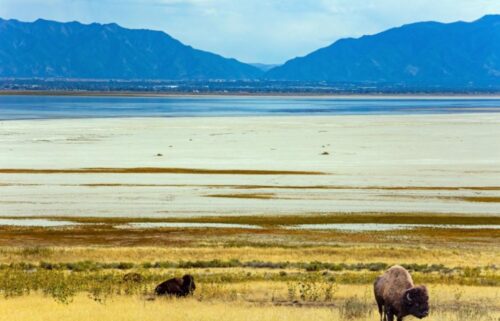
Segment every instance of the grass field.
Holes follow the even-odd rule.
[[[142,295],[114,296],[104,301],[97,300],[89,295],[79,294],[68,304],[60,303],[40,294],[18,297],[0,301],[0,320],[10,321],[25,320],[177,320],[308,320],[377,320],[378,316],[370,293],[365,286],[341,286],[336,289],[334,297],[328,302],[322,301],[288,300],[286,292],[287,288],[285,284],[264,283],[242,284],[235,288],[217,289],[209,286],[203,287],[195,297],[182,300],[170,299],[158,299],[151,301]],[[432,313],[428,320],[443,320],[447,321],[474,320],[495,321],[500,317],[498,302],[498,288],[457,287],[436,286],[429,289],[435,294],[431,301]],[[253,299],[249,299],[247,292],[252,292]]]
[[[124,229],[115,226],[132,222],[150,222],[155,220],[72,218],[83,225],[70,228],[3,227],[0,241],[3,245],[0,249],[0,320],[19,321],[50,320],[263,320],[378,320],[378,315],[372,292],[372,281],[392,264],[401,264],[410,270],[416,283],[428,285],[431,301],[431,314],[428,320],[458,321],[463,320],[499,321],[500,315],[500,250],[498,229],[426,229],[375,232],[284,230],[283,226],[302,223],[306,217],[227,217],[224,222],[260,225],[261,229],[210,229],[188,228]],[[162,299],[152,296],[154,287],[163,280],[188,273],[195,277],[197,289],[193,297],[185,299]],[[348,217],[336,215],[310,216],[307,222],[322,223],[389,221],[403,223],[419,223],[420,218],[402,214],[389,217],[367,213]],[[469,217],[437,215],[430,215],[425,221],[437,224],[498,224],[498,217],[486,217],[471,221]],[[123,275],[131,272],[142,274],[142,281],[138,283],[123,281]],[[187,219],[194,223],[218,223],[220,218]]]

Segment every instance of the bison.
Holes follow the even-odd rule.
[[[412,315],[421,319],[427,316],[429,312],[428,293],[426,286],[414,286],[412,278],[408,271],[404,268],[400,266],[393,266],[382,275],[377,278],[374,284],[374,293],[380,315],[382,320],[393,321],[395,315],[398,321],[402,321],[405,316]]]
[[[155,289],[155,294],[161,296],[165,295],[170,296],[184,297],[192,294],[196,288],[195,284],[194,279],[191,275],[185,275],[181,278],[176,278],[170,279],[158,285]]]

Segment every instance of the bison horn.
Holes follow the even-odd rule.
[[[408,292],[406,297],[409,302],[413,301],[412,300],[410,296],[410,292],[409,294]]]

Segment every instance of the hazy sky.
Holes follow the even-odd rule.
[[[300,56],[330,44],[341,37],[355,37],[365,34],[372,34],[391,27],[418,21],[433,20],[448,22],[459,20],[472,21],[485,14],[492,13],[500,14],[500,0],[0,0],[0,17],[31,21],[40,18],[62,21],[98,22],[103,23],[115,22],[125,27],[162,30],[185,43],[197,48],[211,51],[246,62],[280,63],[296,56]]]

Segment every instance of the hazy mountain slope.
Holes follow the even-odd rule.
[[[133,78],[150,79],[246,79],[259,77],[263,73],[258,68],[187,46],[163,32],[147,30],[136,30],[126,29],[114,24],[95,24],[85,25],[77,22],[61,23],[41,19],[31,23],[0,19],[0,77],[56,77],[79,78],[114,78],[129,79]]]
[[[358,39],[342,39],[327,47],[314,52],[304,57],[294,59],[279,67],[271,70],[264,76],[269,79],[309,81],[413,83],[446,85],[467,84],[500,84],[500,15],[489,15],[471,23],[459,22],[448,24],[432,22],[424,22],[407,25],[370,36],[364,36]]]

